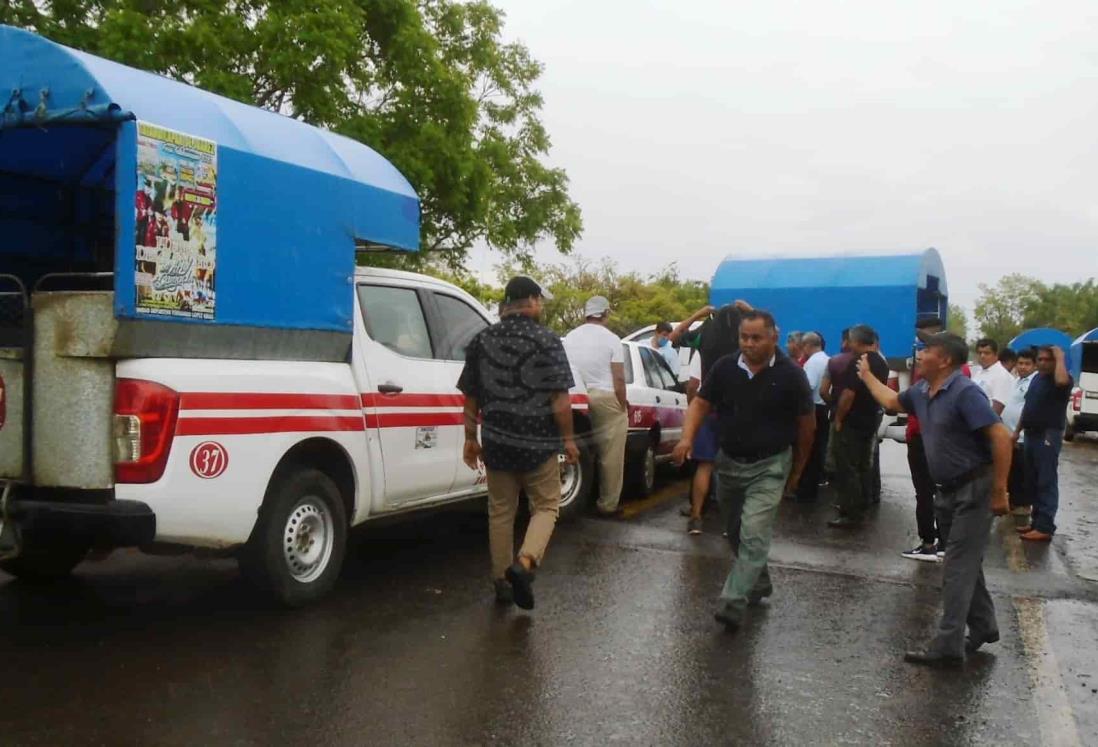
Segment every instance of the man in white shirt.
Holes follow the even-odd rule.
[[[823,350],[823,340],[817,332],[808,332],[801,335],[801,354],[807,357],[803,367],[811,389],[815,408],[816,428],[813,447],[798,488],[795,498],[801,502],[813,502],[817,499],[819,484],[822,478],[830,424],[829,419],[829,408],[820,393],[821,382],[827,371],[827,365],[830,358]]]
[[[998,343],[990,338],[982,338],[976,342],[977,361],[979,365],[973,372],[973,379],[988,398],[993,410],[997,415],[1001,415],[1011,397],[1014,378],[1000,362],[998,357],[999,351]]]
[[[593,296],[585,305],[586,322],[570,332],[563,339],[565,350],[572,365],[576,368],[588,391],[590,414],[592,422],[592,440],[598,456],[600,475],[600,495],[597,505],[598,512],[603,515],[616,515],[622,489],[626,441],[628,426],[628,407],[624,375],[624,353],[621,339],[606,327],[610,312],[610,304],[604,296]]]
[[[1014,367],[1017,378],[1014,382],[1009,400],[1001,415],[1002,421],[1012,433],[1018,435],[1014,445],[1008,491],[1012,510],[1015,515],[1028,516],[1032,505],[1032,497],[1025,488],[1024,451],[1024,436],[1018,427],[1025,404],[1025,397],[1031,383],[1036,375],[1036,351],[1031,348],[1018,351]]]

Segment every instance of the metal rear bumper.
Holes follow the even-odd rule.
[[[8,504],[8,519],[14,522],[24,536],[51,537],[66,537],[76,539],[91,540],[93,544],[115,547],[136,546],[153,542],[156,530],[155,513],[145,504],[137,501],[115,500],[102,504],[83,504],[66,502],[14,499]]]

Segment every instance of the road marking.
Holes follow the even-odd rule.
[[[1013,597],[1033,691],[1034,705],[1044,745],[1075,747],[1082,744],[1078,733],[1069,698],[1061,675],[1057,657],[1051,647],[1045,622],[1044,602],[1033,598]]]
[[[1044,743],[1058,747],[1074,747],[1082,745],[1056,655],[1051,646],[1045,621],[1044,600],[1017,596],[1012,599],[1016,614],[1026,662],[1033,690],[1033,702]],[[1014,530],[1013,521],[1001,521],[998,526],[1005,535],[1003,541],[1009,569],[1017,573],[1027,573],[1030,567],[1025,555],[1022,541]]]
[[[689,482],[683,481],[677,481],[655,492],[645,499],[625,504],[622,508],[622,517],[626,519],[633,518],[640,514],[664,504],[675,498],[685,498],[689,489]]]

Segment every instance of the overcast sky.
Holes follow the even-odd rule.
[[[545,97],[544,120],[554,141],[551,162],[567,169],[587,226],[577,252],[592,259],[608,255],[623,268],[649,272],[677,259],[685,275],[707,280],[725,254],[940,249],[945,260],[952,299],[970,307],[979,283],[1016,271],[1051,281],[1072,281],[1098,273],[1098,2],[939,1],[762,2],[603,0],[492,0],[508,13],[506,37],[522,41],[546,67],[540,87]],[[481,272],[493,265],[482,255],[475,260]]]

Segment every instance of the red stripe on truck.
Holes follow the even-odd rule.
[[[366,414],[366,427],[373,428],[415,427],[432,426],[456,426],[464,424],[464,416],[463,412],[443,413],[392,413],[383,412],[376,414]]]
[[[365,423],[361,416],[278,416],[274,417],[240,418],[181,418],[177,423],[176,436],[246,435],[276,433],[365,431]]]
[[[435,394],[413,393],[383,394],[379,393],[363,393],[361,397],[361,406],[366,407],[415,407],[419,408],[436,407],[464,407],[465,397],[461,394]]]
[[[352,395],[325,394],[277,393],[243,393],[191,392],[181,394],[180,410],[254,410],[271,409],[354,410],[360,407],[359,398]]]

